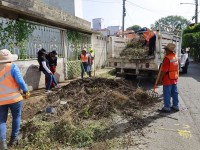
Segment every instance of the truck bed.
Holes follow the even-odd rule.
[[[148,71],[152,71],[157,73],[158,69],[158,67],[156,63],[155,62],[155,57],[150,57],[152,58],[144,58],[136,59],[138,58],[133,59],[125,58],[110,58],[109,61],[109,66],[116,68],[117,73],[120,74],[126,74],[139,75],[143,75],[144,73],[148,73]]]

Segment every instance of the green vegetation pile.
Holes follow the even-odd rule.
[[[134,87],[131,83],[125,80],[119,79],[93,78],[86,78],[77,80],[71,82],[60,90],[53,93],[45,98],[45,105],[36,113],[34,117],[27,120],[22,124],[21,133],[21,137],[19,149],[27,149],[30,147],[33,149],[45,149],[64,148],[69,146],[76,147],[81,147],[90,146],[92,143],[106,141],[104,140],[112,138],[113,132],[111,129],[113,126],[112,122],[104,121],[108,119],[114,114],[117,114],[126,118],[132,119],[135,118],[131,123],[130,127],[137,129],[145,125],[141,118],[141,112],[154,106],[158,101],[152,97],[143,89]],[[47,114],[47,108],[52,108],[52,112]]]
[[[121,57],[128,57],[130,59],[134,59],[145,58],[143,57],[147,56],[148,52],[148,48],[145,44],[143,47],[143,45],[145,42],[144,38],[140,37],[135,37],[137,38],[132,39],[126,46],[122,51],[120,54]]]

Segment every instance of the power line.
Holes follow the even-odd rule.
[[[130,5],[143,9],[152,13],[156,13],[156,14],[160,13],[164,14],[165,13],[178,13],[183,14],[187,14],[189,13],[183,12],[175,12],[167,11],[161,10],[163,11],[158,10],[154,10],[147,8],[141,6],[130,1],[127,1]]]

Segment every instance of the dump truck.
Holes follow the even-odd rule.
[[[112,37],[110,40],[110,45],[108,48],[108,58],[109,66],[112,67],[116,68],[117,77],[118,76],[131,77],[135,78],[138,76],[153,76],[158,74],[159,69],[164,57],[164,47],[169,43],[173,43],[177,46],[175,50],[179,60],[180,68],[185,73],[187,73],[187,71],[189,63],[188,54],[187,52],[183,53],[181,48],[182,42],[182,32],[181,30],[177,30],[162,24],[159,24],[159,29],[155,32],[156,34],[156,45],[155,47],[154,56],[150,57],[145,57],[145,53],[142,54],[141,50],[142,51],[148,51],[148,49],[144,49],[138,48],[140,49],[134,49],[139,52],[132,55],[122,55],[123,52],[126,52],[127,48],[127,46],[130,42],[130,39],[121,39],[118,37]],[[140,55],[136,54],[140,53]]]

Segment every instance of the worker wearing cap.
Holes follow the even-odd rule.
[[[49,64],[50,70],[52,73],[54,75],[56,71],[57,61],[57,52],[54,50],[52,51],[46,55],[46,59],[47,59]],[[52,82],[51,87],[54,88],[55,86],[54,82]],[[46,85],[48,82],[46,77],[45,80]]]
[[[92,55],[93,51],[92,49],[89,49],[89,55],[88,53],[90,61],[89,62],[88,67],[88,71],[89,77],[91,77],[92,67],[94,59],[94,55],[93,54]]]
[[[90,59],[88,54],[87,53],[85,49],[83,49],[82,48],[81,53],[78,58],[80,61],[81,59],[81,76],[82,80],[85,72],[89,75],[88,72],[88,64],[90,63]]]
[[[48,81],[46,85],[46,89],[45,93],[49,94],[49,93],[53,92],[49,89],[51,89],[51,86],[52,82],[56,85],[55,88],[60,88],[60,87],[57,82],[52,72],[51,72],[48,60],[46,58],[46,50],[42,48],[42,50],[41,48],[38,52],[38,62],[40,66],[39,67],[39,71],[42,71],[47,79]]]
[[[158,84],[162,84],[163,86],[164,105],[164,107],[159,111],[164,112],[170,112],[171,110],[175,111],[179,111],[179,103],[178,96],[177,81],[179,74],[179,68],[178,59],[175,53],[175,44],[171,43],[170,43],[165,47],[165,52],[166,54],[162,64],[161,71],[161,73],[158,79]],[[171,96],[173,100],[172,107],[171,106],[170,102]]]
[[[145,27],[141,29],[136,32],[136,33],[141,34],[142,34],[144,39],[145,39],[145,41],[144,45],[148,45],[149,47],[149,51],[148,56],[154,55],[155,46],[156,42],[156,37],[155,33],[148,28],[146,27]]]
[[[21,75],[20,71],[16,64],[11,63],[17,60],[18,56],[14,54],[10,54],[12,53],[10,51],[6,49],[1,49],[3,50],[0,50],[0,98],[0,150],[6,150],[7,148],[6,135],[6,123],[8,115],[8,110],[10,109],[11,110],[12,118],[12,131],[9,145],[11,146],[19,144],[18,143],[18,136],[20,127],[21,117],[22,108],[22,104],[23,96],[26,100],[30,95],[28,91],[27,87],[23,78]],[[20,88],[23,92],[22,96],[21,93]]]

